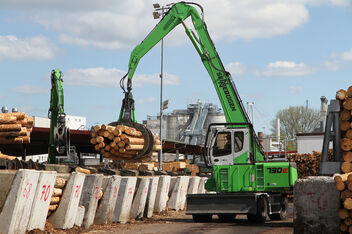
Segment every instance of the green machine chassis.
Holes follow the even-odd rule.
[[[187,196],[187,214],[192,214],[195,221],[208,220],[214,214],[226,217],[239,213],[247,213],[249,219],[259,221],[263,220],[263,214],[267,213],[274,218],[283,217],[287,202],[284,194],[291,190],[297,177],[297,171],[294,165],[286,161],[269,161],[264,155],[260,145],[230,74],[226,71],[213,43],[209,35],[206,24],[203,18],[203,9],[199,4],[191,2],[180,2],[173,5],[147,37],[132,51],[129,62],[127,74],[122,78],[120,83],[125,95],[125,100],[130,101],[131,105],[123,105],[120,114],[120,119],[127,114],[128,118],[135,122],[134,103],[132,99],[132,79],[141,58],[164,37],[178,25],[182,24],[186,33],[199,55],[213,83],[222,106],[227,123],[219,125],[210,124],[205,145],[205,160],[209,166],[213,168],[212,174],[205,185],[207,191],[211,191],[216,194],[196,194]],[[233,146],[239,138],[242,143],[240,152],[232,149],[231,153],[219,157],[214,155],[215,144],[217,137],[225,133],[229,135]],[[187,27],[184,22],[189,16],[196,32]],[[127,92],[125,89],[124,82],[127,77]],[[200,15],[194,6],[199,7],[201,11]]]

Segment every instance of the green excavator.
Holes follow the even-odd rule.
[[[233,219],[236,214],[246,214],[249,220],[255,222],[264,222],[269,214],[270,219],[286,219],[288,206],[287,199],[287,194],[292,191],[293,186],[297,178],[297,170],[295,164],[289,162],[285,159],[269,159],[264,154],[251,122],[245,110],[230,73],[226,71],[210,37],[204,19],[203,9],[199,4],[191,2],[180,2],[173,5],[149,34],[132,52],[130,57],[127,74],[122,78],[120,83],[125,95],[120,114],[119,122],[132,125],[137,125],[142,129],[147,129],[142,125],[136,123],[134,104],[132,93],[132,79],[139,62],[146,53],[179,24],[183,26],[187,35],[198,53],[205,67],[209,74],[219,98],[226,118],[226,123],[210,124],[207,134],[204,149],[204,158],[206,165],[212,168],[212,172],[204,187],[210,193],[204,194],[193,194],[187,196],[187,213],[193,216],[194,221],[208,222],[212,220],[212,216],[216,215],[223,220]],[[186,26],[184,21],[190,16],[196,33]],[[144,155],[148,154],[148,146],[146,142]],[[201,16],[197,9],[201,10]],[[127,89],[124,88],[127,82]]]
[[[64,97],[62,84],[63,80],[61,71],[57,69],[53,69],[51,73],[51,88],[50,107],[48,113],[48,117],[50,120],[50,127],[49,146],[48,163],[54,164],[58,163],[58,158],[68,158],[70,151],[70,133],[69,129],[66,125],[65,115],[64,108]]]

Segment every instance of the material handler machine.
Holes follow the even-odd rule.
[[[136,123],[134,103],[132,96],[132,79],[140,59],[165,36],[178,25],[182,24],[188,37],[194,46],[211,78],[221,103],[226,119],[226,123],[210,124],[207,134],[204,149],[204,158],[207,166],[212,167],[212,173],[205,185],[206,190],[214,193],[187,195],[187,209],[186,214],[191,214],[196,222],[200,221],[205,222],[211,221],[212,215],[216,214],[220,219],[225,220],[233,219],[236,214],[246,214],[249,220],[255,222],[264,222],[269,214],[270,219],[285,219],[287,214],[287,193],[291,191],[297,178],[297,170],[294,164],[282,159],[278,160],[271,160],[265,157],[263,152],[230,74],[225,69],[210,37],[204,19],[203,9],[199,4],[191,2],[180,2],[173,5],[146,38],[132,51],[129,62],[127,74],[122,78],[120,83],[125,95],[120,114],[119,122],[129,125],[137,125],[142,129],[147,129],[142,125]],[[184,21],[190,16],[196,33],[186,26]],[[125,87],[125,78],[127,78],[127,91]],[[201,16],[198,11],[195,7],[200,8]],[[148,155],[148,149],[143,153]],[[149,147],[146,143],[145,148]]]

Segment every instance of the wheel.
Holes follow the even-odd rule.
[[[267,217],[267,202],[266,198],[261,198],[258,200],[257,209],[257,213],[255,214],[247,214],[247,218],[250,222],[257,223],[263,223],[266,221]]]
[[[288,214],[288,202],[287,198],[283,198],[281,203],[281,207],[279,213],[277,213],[269,215],[269,218],[272,220],[285,220],[287,218]]]
[[[192,217],[193,217],[193,221],[196,222],[211,222],[212,220],[212,214],[193,214]]]
[[[236,215],[237,214],[217,214],[217,215],[221,222],[234,222]]]

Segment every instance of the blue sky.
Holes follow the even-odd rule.
[[[63,70],[64,78],[65,113],[72,115],[86,116],[88,125],[108,123],[117,119],[123,95],[118,83],[127,69],[130,53],[135,46],[141,42],[158,21],[153,19],[152,14],[154,1],[131,0],[127,1],[115,0],[100,1],[88,0],[82,5],[82,1],[36,0],[0,0],[0,78],[2,82],[0,88],[0,100],[1,106],[15,107],[31,115],[46,116],[49,107],[50,91],[50,71],[55,68]],[[307,99],[310,107],[320,109],[320,96],[332,99],[338,89],[352,86],[352,0],[267,0],[263,1],[247,0],[209,0],[198,2],[203,6],[208,29],[225,67],[230,71],[245,106],[247,102],[254,102],[254,124],[256,131],[264,131],[269,134],[270,123],[277,111],[288,106],[305,105]],[[185,109],[189,103],[199,101],[220,104],[211,80],[181,26],[179,26],[164,39],[164,69],[165,74],[164,99],[170,99],[169,112],[175,109]],[[158,76],[160,72],[160,44],[142,58],[135,74],[133,91],[136,102],[137,120],[141,121],[149,115],[156,115],[159,111],[160,80]],[[158,1],[166,5],[169,1]],[[190,22],[186,21],[187,26],[191,26]]]

